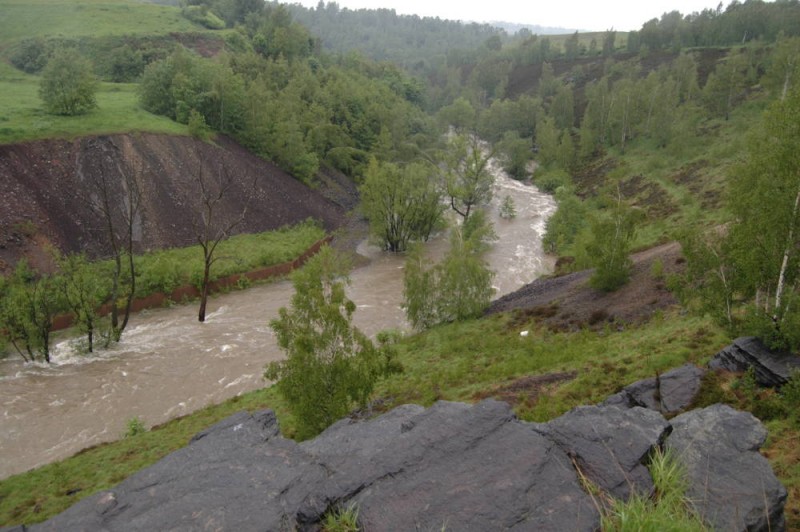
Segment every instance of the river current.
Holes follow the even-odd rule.
[[[0,361],[0,479],[69,456],[86,447],[121,437],[128,420],[137,416],[149,427],[266,385],[262,375],[265,363],[282,357],[268,324],[282,306],[287,306],[293,291],[290,281],[281,281],[211,298],[206,323],[198,323],[195,304],[142,312],[133,316],[120,343],[91,357],[78,355],[68,339],[55,344],[53,365],[26,364],[14,357]],[[552,270],[552,260],[543,253],[541,242],[547,218],[556,210],[555,200],[532,187],[510,179],[496,168],[497,180],[490,216],[499,239],[486,257],[494,273],[495,298],[506,294]],[[388,328],[408,328],[401,307],[404,256],[385,253],[364,242],[357,250],[371,261],[352,272],[348,296],[358,305],[353,320],[369,336]],[[506,194],[512,197],[518,214],[511,221],[499,218],[499,207]],[[446,238],[438,237],[427,244],[427,253],[434,258],[442,255],[447,246]]]

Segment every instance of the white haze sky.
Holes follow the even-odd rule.
[[[715,9],[721,0],[479,0],[338,0],[341,8],[358,9],[364,8],[373,9],[382,8],[395,9],[398,14],[412,14],[456,20],[482,22],[500,21],[554,27],[571,28],[594,31],[603,31],[611,28],[622,31],[637,30],[648,20],[660,17],[663,13],[677,10],[685,15],[708,8]],[[299,3],[308,7],[316,7],[318,0],[300,0]],[[282,0],[291,3],[298,0]],[[722,4],[727,5],[730,0],[725,0]]]

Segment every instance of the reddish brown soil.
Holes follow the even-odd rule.
[[[107,256],[109,249],[102,221],[91,205],[97,202],[97,183],[102,175],[112,183],[110,196],[115,204],[123,204],[126,194],[121,176],[124,168],[132,168],[142,193],[141,219],[136,229],[136,245],[139,251],[192,244],[196,241],[193,221],[198,219],[199,207],[196,176],[202,170],[206,176],[232,175],[235,184],[225,195],[214,216],[222,220],[238,217],[247,204],[245,220],[235,228],[235,233],[250,233],[274,229],[310,218],[319,220],[327,230],[333,230],[346,223],[345,208],[305,185],[271,163],[257,157],[227,138],[218,138],[215,144],[205,144],[188,137],[147,134],[90,137],[73,140],[50,140],[0,147],[0,271],[7,270],[21,257],[26,256],[38,267],[48,267],[46,247],[51,245],[65,252],[86,252],[93,258]],[[354,190],[338,177],[339,196],[354,195]],[[328,176],[323,183],[334,183],[336,176]]]
[[[683,260],[679,245],[673,242],[632,255],[633,267],[630,281],[616,292],[606,293],[591,288],[588,284],[592,271],[587,270],[557,277],[536,280],[517,291],[493,302],[486,313],[513,312],[514,317],[510,326],[517,330],[539,322],[555,331],[572,331],[584,328],[597,329],[608,327],[621,328],[627,325],[646,322],[658,311],[671,307],[677,303],[672,293],[667,290],[664,278],[670,274],[679,272],[682,268]],[[653,264],[659,260],[663,266],[663,274],[658,276],[653,275]]]

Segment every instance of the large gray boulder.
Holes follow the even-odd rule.
[[[544,425],[518,421],[506,403],[489,400],[473,405],[440,401],[428,409],[413,405],[399,407],[370,421],[340,420],[315,439],[299,444],[280,436],[273,412],[239,413],[198,434],[189,445],[107,491],[92,495],[44,524],[31,526],[32,530],[76,531],[205,530],[318,530],[326,511],[356,503],[362,528],[371,531],[418,530],[472,530],[591,531],[600,528],[599,501],[592,500],[576,470],[612,496],[626,498],[633,492],[649,494],[653,485],[645,465],[651,449],[661,443],[671,426],[658,412],[641,408],[580,407]],[[786,494],[757,450],[766,432],[756,419],[725,407],[716,407],[675,417],[666,444],[677,451],[691,473],[691,495],[702,515],[720,529],[781,530]]]
[[[539,426],[536,430],[551,439],[575,461],[576,465],[587,478],[607,493],[618,499],[626,500],[633,494],[649,496],[653,493],[653,481],[646,466],[654,448],[661,445],[671,427],[662,415],[654,411],[638,407],[623,409],[616,407],[581,406],[548,423]]]
[[[709,363],[709,368],[715,370],[724,370],[734,372],[743,372],[752,367],[754,371],[756,380],[761,385],[767,387],[779,387],[786,383],[795,371],[800,371],[800,357],[790,353],[773,351],[766,346],[756,337],[741,337],[715,355]]]
[[[775,476],[768,462],[758,451],[768,434],[761,423],[749,413],[737,411],[726,405],[715,405],[710,407],[681,414],[671,421],[673,431],[666,441],[666,447],[675,451],[679,461],[685,465],[690,482],[687,495],[701,517],[715,529],[729,531],[779,531],[785,528],[784,509],[787,493]]]
[[[665,415],[673,415],[685,410],[691,406],[701,386],[705,370],[691,364],[686,364],[658,376],[638,381],[624,388],[604,401],[601,405],[629,408],[637,406],[657,411]]]
[[[220,423],[197,436],[191,444],[109,490],[83,500],[65,512],[32,530],[275,530],[315,530],[326,511],[343,504],[357,503],[361,525],[367,530],[526,530],[595,530],[599,525],[599,514],[589,495],[583,489],[569,459],[555,444],[516,419],[507,404],[490,400],[474,405],[440,402],[428,409],[415,406],[401,407],[371,421],[358,423],[340,422],[312,441],[301,444],[280,437],[273,413],[241,414]]]
[[[45,524],[33,526],[31,530],[74,531],[118,530],[122,531],[167,530],[289,530],[294,521],[294,512],[309,492],[324,480],[327,474],[323,467],[310,461],[296,443],[279,436],[277,422],[272,410],[254,414],[240,413],[226,419],[197,435],[188,446],[169,455],[154,465],[132,476],[111,490],[102,492],[83,500]]]

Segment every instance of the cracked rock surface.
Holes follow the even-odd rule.
[[[660,413],[637,407],[626,409],[613,406],[579,407],[546,424],[519,421],[506,403],[488,399],[473,405],[440,401],[429,408],[405,404],[369,421],[340,420],[316,438],[299,444],[280,435],[273,411],[237,414],[196,435],[190,444],[108,490],[88,497],[63,513],[29,530],[318,530],[326,511],[356,503],[363,531],[402,530],[597,530],[601,524],[597,502],[588,494],[578,472],[609,495],[625,499],[633,491],[649,494],[653,484],[646,466],[650,451],[664,442],[681,453],[689,467],[692,490],[710,486],[720,489],[717,506],[697,506],[712,524],[722,523],[719,516],[736,511],[754,518],[743,521],[750,530],[781,530],[785,493],[766,462],[756,451],[763,441],[764,428],[753,417],[721,407],[691,412],[667,422]],[[731,466],[747,464],[747,476],[774,491],[778,498],[755,497],[735,484],[749,481],[731,472]],[[746,499],[725,497],[725,490],[741,492]]]

